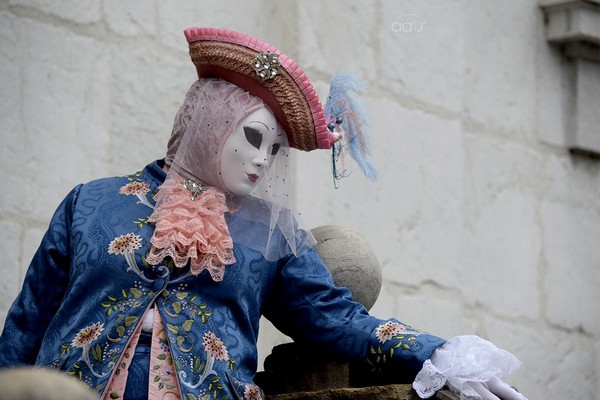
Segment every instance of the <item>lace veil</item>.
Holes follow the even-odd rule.
[[[236,196],[227,192],[221,177],[220,162],[223,146],[237,125],[247,114],[266,106],[261,99],[226,81],[215,78],[201,78],[193,84],[176,116],[165,159],[166,165],[170,167],[168,177],[159,190],[156,208],[149,221],[157,224],[148,261],[155,264],[170,255],[180,268],[190,260],[192,273],[198,273],[206,267],[216,281],[222,279],[224,265],[233,263],[232,241],[260,252],[266,259],[273,261],[289,254],[300,255],[316,243],[309,231],[302,228],[298,213],[293,211],[293,200],[290,194],[290,152],[286,142],[280,149],[266,174],[249,196]],[[191,192],[182,185],[185,180],[191,180],[204,186],[202,194],[192,200]]]

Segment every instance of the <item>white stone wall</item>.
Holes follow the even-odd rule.
[[[377,316],[391,316],[444,337],[476,333],[517,354],[525,364],[510,380],[532,399],[600,398],[600,312],[596,299],[600,281],[600,160],[569,153],[565,148],[574,89],[572,74],[576,67],[545,42],[542,14],[535,0],[483,1],[438,0],[434,1],[224,1],[0,0],[0,130],[2,137],[1,162],[5,180],[0,195],[0,275],[0,322],[17,293],[29,262],[56,206],[72,186],[98,177],[130,173],[163,154],[174,114],[195,75],[181,30],[189,26],[219,26],[247,32],[278,46],[302,65],[325,97],[329,77],[338,70],[351,71],[370,82],[370,94],[364,99],[374,121],[374,160],[381,174],[377,183],[367,181],[349,160],[346,165],[353,174],[333,190],[328,153],[299,154],[297,168],[297,198],[309,225],[341,224],[362,233],[376,250],[384,270],[384,289],[373,311]],[[266,325],[260,340],[262,354],[282,338]],[[586,73],[598,83],[600,65],[586,65]],[[585,97],[600,110],[600,94],[591,92]]]

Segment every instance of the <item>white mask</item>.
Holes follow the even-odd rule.
[[[220,162],[221,178],[225,186],[225,190],[237,195],[249,195],[265,175],[279,149],[283,145],[285,133],[278,123],[272,112],[267,108],[261,108],[252,112],[242,119],[233,131],[223,146]]]

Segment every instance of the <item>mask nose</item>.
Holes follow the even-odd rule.
[[[253,159],[252,162],[255,166],[261,168],[265,168],[268,164],[269,166],[269,156],[267,152],[267,151],[261,149],[261,150],[257,152],[257,153]]]

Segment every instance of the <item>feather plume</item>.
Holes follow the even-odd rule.
[[[377,177],[376,169],[368,158],[371,150],[371,140],[369,132],[370,121],[362,104],[357,95],[366,93],[365,85],[352,74],[348,73],[338,73],[331,79],[330,90],[324,109],[326,119],[331,131],[335,130],[338,125],[344,133],[342,144],[334,145],[334,176],[336,180],[343,176],[335,171],[335,159],[349,150],[351,156],[357,163],[363,172],[370,180],[375,181]]]

